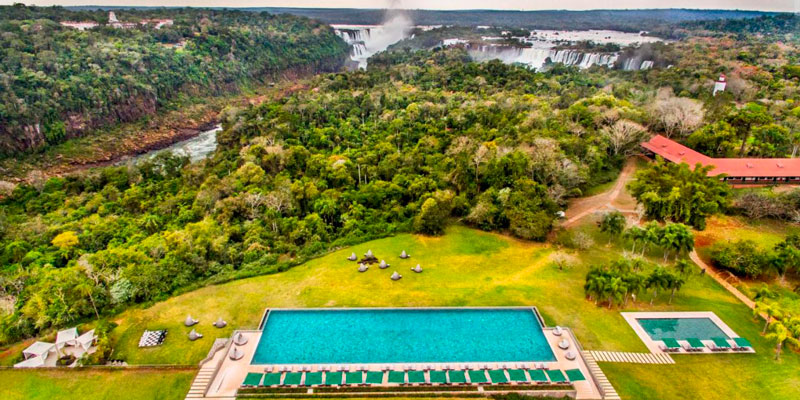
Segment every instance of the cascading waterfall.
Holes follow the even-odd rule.
[[[577,50],[567,49],[558,50],[550,48],[543,48],[529,47],[525,48],[501,46],[490,46],[482,45],[469,52],[472,58],[477,61],[484,61],[492,59],[499,59],[507,63],[517,63],[526,65],[533,68],[540,69],[548,62],[556,63],[560,63],[581,68],[588,68],[594,65],[613,67],[617,61],[619,56],[615,54],[593,53],[588,53]]]

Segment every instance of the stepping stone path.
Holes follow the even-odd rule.
[[[663,353],[645,353],[623,352],[601,351],[589,351],[589,352],[597,362],[617,362],[626,363],[649,364],[674,364],[674,361],[670,355]]]

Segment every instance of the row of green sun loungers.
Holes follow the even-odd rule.
[[[582,372],[578,369],[566,370],[556,370],[494,369],[492,370],[450,370],[446,371],[440,370],[422,371],[418,370],[382,372],[378,371],[356,372],[297,372],[275,373],[248,373],[242,384],[243,387],[291,387],[303,386],[307,387],[322,386],[356,386],[360,385],[371,386],[384,385],[384,377],[389,385],[458,385],[481,384],[558,384],[582,381],[586,379]]]
[[[747,339],[739,337],[733,339],[733,345],[726,338],[715,337],[710,339],[712,344],[707,345],[697,338],[689,338],[685,340],[686,344],[682,346],[676,339],[670,338],[666,338],[662,340],[664,346],[660,346],[661,350],[667,352],[678,352],[683,349],[688,352],[702,352],[707,348],[714,352],[719,352],[732,350],[735,351],[747,351],[752,350],[752,345]]]

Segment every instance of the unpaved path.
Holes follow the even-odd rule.
[[[622,170],[613,187],[606,191],[593,196],[574,199],[570,202],[566,211],[566,220],[561,226],[568,227],[573,226],[581,219],[602,209],[618,209],[622,212],[627,213],[631,213],[636,212],[632,209],[624,209],[629,201],[621,196],[624,192],[625,187],[632,178],[636,167],[636,159],[630,158],[626,162]]]

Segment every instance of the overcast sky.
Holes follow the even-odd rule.
[[[522,10],[565,9],[577,10],[596,9],[665,8],[739,9],[748,10],[781,11],[800,11],[800,0],[487,0],[403,0],[398,2],[401,8],[416,9],[499,9]],[[0,0],[0,4],[10,4],[18,2],[39,5],[104,5],[171,6],[224,7],[266,7],[270,6],[303,7],[373,8],[386,8],[391,0]]]

